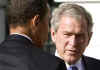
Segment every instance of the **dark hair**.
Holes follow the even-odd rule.
[[[36,15],[38,14],[40,16],[40,20],[42,20],[42,19],[45,15],[47,11],[46,1],[44,0],[9,0],[8,3],[8,24],[13,24],[14,26],[18,25],[22,25],[26,23],[30,20]]]

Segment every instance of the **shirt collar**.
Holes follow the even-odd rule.
[[[16,33],[11,33],[11,35],[14,35],[15,34],[23,36],[28,39],[32,42],[32,39],[28,36],[24,34]]]
[[[84,68],[82,62],[82,58],[80,58],[75,64],[71,65],[69,65],[66,61],[65,63],[67,68],[69,68],[71,66],[75,66],[79,69],[77,70],[84,70]],[[58,54],[57,50],[56,49],[55,56],[56,56],[60,58],[62,57]]]

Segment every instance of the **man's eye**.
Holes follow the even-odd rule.
[[[63,34],[67,36],[72,36],[72,34]]]
[[[78,34],[80,35],[76,35],[79,37],[84,37],[84,34]]]

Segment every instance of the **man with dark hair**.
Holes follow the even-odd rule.
[[[65,70],[64,64],[63,61],[56,57],[47,53],[43,52],[39,47],[43,47],[43,45],[48,38],[48,27],[49,13],[49,9],[47,3],[46,4],[45,0],[9,0],[8,7],[8,21],[10,34],[6,40],[0,44],[0,70]]]

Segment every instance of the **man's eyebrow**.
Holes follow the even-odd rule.
[[[74,34],[74,33],[67,31],[63,31],[63,33],[68,34]]]
[[[67,31],[63,31],[63,33],[70,34],[84,34],[84,32],[82,32],[76,33]]]

